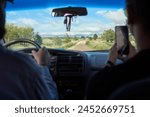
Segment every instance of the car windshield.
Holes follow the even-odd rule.
[[[118,25],[125,25],[126,23],[126,19],[125,12],[123,8],[107,7],[86,7],[88,12],[88,16],[77,16],[72,19],[71,31],[66,31],[66,28],[64,24],[64,17],[53,17],[52,14],[52,9],[56,7],[50,7],[48,8],[41,8],[22,10],[15,10],[13,11],[12,9],[7,11],[7,26],[6,24],[7,33],[5,37],[6,42],[9,42],[13,40],[22,39],[30,39],[35,41],[41,45],[50,48],[55,48],[69,50],[89,51],[100,50],[109,50],[114,43],[115,39],[115,26]],[[14,47],[16,49],[21,48],[18,44]],[[23,45],[20,46],[28,46],[30,45],[23,44]]]

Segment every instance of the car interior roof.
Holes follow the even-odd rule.
[[[13,10],[28,9],[45,8],[54,7],[71,6],[76,6],[93,7],[101,7],[108,8],[106,7],[111,8],[109,7],[114,8],[123,8],[124,6],[125,0],[14,0],[14,4],[8,3],[7,10]]]

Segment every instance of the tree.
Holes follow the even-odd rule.
[[[32,39],[34,36],[34,32],[33,28],[29,27],[20,27],[22,32],[21,32],[20,36],[22,37],[20,38]]]
[[[73,39],[76,41],[80,39],[76,36],[75,35]]]
[[[81,39],[85,39],[85,36],[81,36]]]
[[[95,41],[98,37],[98,35],[96,34],[95,35],[94,33],[93,38]]]
[[[39,34],[38,32],[34,37],[34,41],[40,45],[42,44],[42,38]]]
[[[17,26],[13,24],[7,24],[6,27],[7,32],[5,36],[5,40],[8,42],[13,40],[22,39],[20,38],[32,39],[34,36],[34,31],[32,27],[27,27]]]
[[[106,29],[103,33],[103,35],[102,33],[100,38],[103,40],[108,41],[106,42],[111,42],[112,43],[115,39],[115,32],[111,29],[107,30]]]
[[[92,37],[88,37],[89,41],[90,40],[94,39]]]
[[[62,39],[59,37],[54,37],[56,38],[52,39],[52,42],[54,46],[58,46],[57,47],[62,45]]]

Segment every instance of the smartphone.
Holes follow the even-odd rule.
[[[115,37],[116,41],[115,39],[116,42],[115,42],[117,46],[118,54],[122,55],[121,56],[130,54],[129,53],[129,35],[128,26],[116,26],[115,29]]]

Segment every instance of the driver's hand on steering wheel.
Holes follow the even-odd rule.
[[[117,44],[115,43],[110,50],[108,57],[108,63],[107,61],[108,66],[115,65],[115,64],[117,60],[117,59],[121,59],[123,61],[127,60],[135,56],[136,52],[136,50],[134,46],[129,42],[129,53],[126,57],[122,57],[122,56],[118,54]]]
[[[47,66],[49,63],[49,59],[50,55],[48,51],[44,46],[43,48],[39,49],[37,53],[35,50],[32,50],[32,54],[35,59],[37,63],[38,64],[43,66]]]

